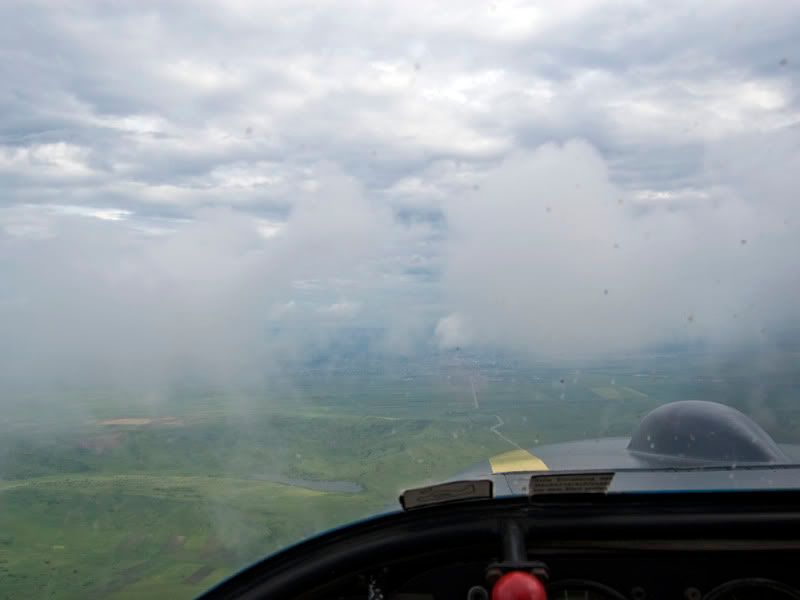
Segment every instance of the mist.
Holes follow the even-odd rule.
[[[760,140],[764,152],[753,152],[752,140],[737,150],[710,148],[706,175],[707,191],[693,198],[638,198],[611,183],[606,162],[596,149],[582,140],[548,145],[508,157],[472,195],[446,203],[449,232],[445,253],[445,292],[455,310],[438,324],[442,346],[464,345],[467,339],[538,355],[600,355],[604,353],[646,351],[667,344],[705,343],[717,347],[760,344],[769,336],[797,332],[800,279],[796,258],[800,253],[796,225],[800,212],[791,183],[771,177],[774,170],[789,173],[798,159],[797,151],[782,153],[783,140]]]
[[[443,201],[444,234],[432,245],[441,264],[441,279],[426,285],[386,268],[387,261],[401,261],[406,246],[419,238],[353,179],[327,165],[314,191],[299,196],[284,220],[268,221],[231,208],[204,209],[160,232],[138,228],[127,219],[70,214],[31,206],[5,211],[0,278],[3,282],[1,350],[4,376],[17,381],[98,380],[152,385],[190,376],[220,382],[260,382],[288,359],[302,361],[356,325],[381,331],[372,353],[410,352],[435,342],[441,349],[494,347],[530,356],[567,358],[652,350],[662,344],[700,342],[719,347],[754,344],[797,330],[800,241],[793,226],[800,216],[788,178],[782,184],[750,153],[710,152],[707,162],[708,193],[692,200],[638,198],[612,184],[605,158],[586,141],[572,140],[512,154],[485,173],[477,186]],[[798,155],[782,151],[779,160],[795,163]]]
[[[689,24],[683,3],[653,10],[592,4],[536,11],[471,4],[423,12],[390,3],[365,9],[359,18],[343,20],[328,8],[308,5],[249,7],[202,3],[188,21],[180,9],[143,4],[128,8],[4,5],[1,26],[8,39],[0,124],[0,377],[9,385],[102,381],[157,389],[174,381],[212,381],[224,385],[267,385],[290,364],[322,356],[345,362],[342,340],[361,340],[361,355],[428,360],[438,352],[498,350],[526,357],[566,358],[646,353],[662,347],[764,348],[798,333],[800,217],[794,180],[800,161],[795,3],[779,2],[764,11],[736,1],[728,10],[701,10]]]
[[[4,376],[17,381],[100,381],[104,383],[158,385],[188,376],[219,383],[258,382],[276,369],[277,360],[297,356],[355,319],[360,304],[337,291],[336,282],[357,276],[386,238],[389,218],[384,208],[369,203],[352,179],[333,173],[320,181],[318,190],[299,198],[285,221],[272,223],[226,208],[200,210],[190,219],[174,222],[167,231],[143,231],[127,221],[61,214],[31,206],[6,217],[5,233],[1,238],[0,276],[3,286],[0,351]]]

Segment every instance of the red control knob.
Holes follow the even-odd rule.
[[[495,584],[492,590],[492,600],[547,600],[547,594],[544,586],[538,578],[526,572],[520,571],[513,571],[502,576]]]

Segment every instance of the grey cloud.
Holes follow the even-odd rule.
[[[414,6],[404,2],[359,5],[357,10],[293,1],[266,4],[214,3],[7,3],[0,7],[0,114],[0,199],[5,286],[0,321],[27,345],[27,360],[48,356],[91,361],[101,350],[130,335],[131,343],[104,355],[122,364],[134,357],[150,370],[175,358],[237,371],[228,360],[257,363],[277,346],[258,337],[282,318],[296,325],[318,313],[314,307],[358,303],[358,321],[387,329],[386,348],[414,349],[418,339],[435,337],[435,318],[455,314],[476,342],[567,350],[610,340],[611,332],[586,320],[619,321],[619,347],[689,336],[710,339],[747,337],[743,328],[795,322],[791,306],[776,299],[797,291],[786,258],[796,251],[784,222],[797,223],[791,199],[797,142],[798,7],[792,2],[697,7],[695,3],[448,3]],[[494,280],[508,305],[501,315],[485,294]],[[762,311],[746,325],[713,316],[745,311]],[[92,218],[91,211],[126,211],[122,222]],[[264,240],[264,220],[283,232]],[[164,350],[151,359],[149,340]],[[64,302],[51,300],[68,289]]]
[[[0,236],[0,272],[4,284],[0,294],[0,352],[5,358],[3,372],[7,378],[89,377],[118,379],[123,382],[165,382],[190,370],[225,379],[261,377],[291,345],[299,352],[313,327],[293,332],[292,337],[270,337],[267,324],[277,316],[272,306],[296,295],[293,283],[300,279],[317,279],[322,286],[316,303],[336,295],[337,279],[360,274],[381,252],[381,243],[392,235],[389,219],[381,207],[371,205],[355,182],[330,170],[320,181],[320,190],[301,198],[289,218],[265,239],[251,217],[228,210],[200,211],[192,221],[176,225],[172,233],[152,237],[131,229],[127,220],[110,221],[28,207],[27,222],[20,209],[0,215],[5,234]],[[356,298],[348,303],[327,301],[333,316],[349,316],[360,300]]]
[[[795,259],[800,250],[796,236],[786,223],[800,217],[791,186],[760,169],[762,160],[750,158],[752,143],[743,154],[720,148],[724,161],[740,181],[733,186],[713,187],[712,202],[696,203],[676,212],[666,207],[642,214],[619,202],[620,194],[609,178],[607,165],[599,154],[583,141],[559,146],[545,146],[532,153],[515,154],[488,176],[482,191],[468,202],[452,202],[446,210],[453,231],[446,252],[446,276],[454,315],[440,323],[443,340],[458,336],[467,328],[482,342],[510,347],[533,355],[560,353],[589,355],[654,348],[666,342],[761,343],[764,331],[780,335],[798,328],[800,321],[793,298],[800,292]],[[782,172],[798,158],[796,151],[780,160]],[[716,180],[718,173],[708,172],[709,179]]]

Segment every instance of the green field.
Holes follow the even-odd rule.
[[[624,435],[653,407],[677,399],[707,399],[727,402],[754,416],[780,441],[800,441],[796,357],[792,356],[766,372],[733,360],[710,364],[697,360],[621,363],[590,367],[505,368],[501,365],[410,367],[399,373],[300,372],[267,390],[251,391],[174,387],[153,402],[148,395],[113,389],[62,389],[59,393],[19,392],[6,400],[10,408],[0,427],[0,597],[182,598],[192,596],[262,556],[329,527],[396,506],[397,494],[405,487],[440,480],[490,456],[513,448],[490,428],[503,419],[503,435],[522,446],[585,438]]]

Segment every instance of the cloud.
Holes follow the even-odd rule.
[[[797,277],[791,267],[798,221],[792,176],[797,172],[800,111],[797,86],[800,6],[787,0],[761,6],[738,0],[722,7],[658,2],[435,2],[409,10],[407,3],[358,4],[341,20],[341,7],[301,1],[271,3],[197,2],[190,7],[145,1],[126,6],[90,2],[67,9],[60,2],[4,3],[0,8],[0,75],[0,351],[6,372],[70,371],[162,375],[185,368],[224,376],[259,371],[275,355],[301,356],[303,344],[325,345],[306,332],[360,325],[384,332],[374,350],[411,353],[429,345],[490,344],[536,353],[614,350],[678,340],[761,340],[760,331],[794,327]]]
[[[229,380],[256,378],[275,364],[279,346],[284,353],[290,344],[301,350],[308,331],[275,332],[269,322],[289,319],[301,304],[290,298],[300,293],[293,285],[298,280],[315,280],[319,286],[303,300],[306,305],[319,303],[349,287],[341,282],[367,269],[381,252],[380,244],[393,234],[381,207],[369,204],[357,183],[327,167],[318,177],[319,189],[300,199],[286,220],[265,236],[263,220],[228,209],[200,210],[192,220],[173,224],[174,231],[154,236],[131,227],[129,221],[114,213],[29,206],[0,211],[0,276],[5,283],[0,294],[0,346],[5,377],[83,377],[116,378],[125,382],[170,381],[187,373]],[[339,320],[355,317],[360,306],[359,300],[326,304],[323,315]]]
[[[269,312],[269,317],[274,320],[282,320],[296,313],[297,309],[297,303],[293,300],[277,303],[273,304]]]
[[[727,167],[741,180],[732,188],[709,171],[709,198],[680,208],[646,200],[625,202],[626,194],[611,182],[606,162],[594,148],[580,140],[512,155],[491,173],[472,196],[447,203],[446,214],[450,227],[445,266],[445,280],[451,304],[458,314],[440,322],[437,334],[445,341],[463,327],[473,328],[475,340],[534,354],[596,354],[652,348],[664,343],[757,341],[765,328],[775,333],[800,325],[793,300],[800,288],[793,257],[800,253],[800,245],[787,222],[796,222],[800,214],[788,181],[773,181],[770,190],[760,160],[754,160],[748,151],[739,153],[720,148]],[[795,155],[780,155],[782,169],[799,158]]]
[[[440,319],[437,324],[435,330],[435,334],[439,347],[445,349],[450,349],[468,345],[472,340],[468,330],[468,326],[464,323],[464,319],[459,314],[450,314]]]
[[[343,301],[324,306],[318,308],[317,312],[324,317],[330,317],[336,319],[353,319],[359,312],[361,308],[360,303]]]
[[[762,11],[743,1],[721,9],[680,2],[665,6],[595,2],[555,7],[501,2],[439,3],[412,11],[402,2],[360,7],[344,22],[333,8],[300,2],[247,8],[226,3],[198,3],[189,21],[180,5],[140,4],[122,9],[89,3],[69,12],[56,3],[4,4],[2,25],[7,40],[3,74],[9,93],[1,97],[3,160],[17,163],[5,183],[26,202],[77,203],[113,196],[119,207],[138,212],[190,213],[195,207],[243,204],[262,211],[290,205],[308,164],[332,159],[371,188],[403,190],[404,197],[448,195],[461,172],[479,170],[518,148],[581,136],[610,156],[611,174],[632,177],[631,186],[667,187],[696,173],[702,157],[686,151],[727,135],[790,123],[798,118],[792,62],[779,66],[782,59],[796,54],[797,5],[778,1]],[[460,168],[436,174],[441,161],[460,161]],[[657,151],[661,155],[654,166],[647,157]]]

